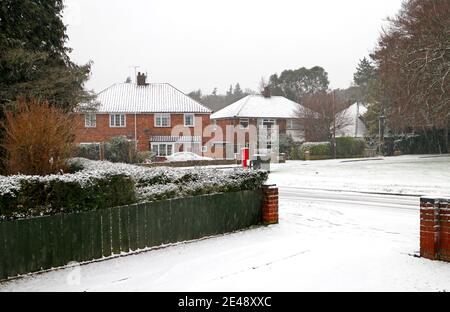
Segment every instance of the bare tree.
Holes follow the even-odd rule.
[[[450,2],[446,0],[408,0],[403,3],[401,11],[395,18],[389,19],[390,23],[387,29],[382,34],[377,47],[372,56],[378,67],[379,76],[384,90],[380,96],[380,101],[390,121],[391,128],[398,131],[431,128],[446,129],[448,134],[448,125],[450,117],[450,39]]]
[[[310,142],[329,141],[334,141],[335,136],[338,131],[350,125],[351,121],[346,111],[348,107],[348,103],[339,97],[335,97],[334,93],[320,92],[304,97],[302,101],[302,105],[297,114],[298,121],[305,132],[305,139]]]

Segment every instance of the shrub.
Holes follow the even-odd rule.
[[[71,156],[72,150],[72,144],[74,137],[74,130],[76,126],[76,121],[71,115],[58,108],[50,106],[46,101],[42,103],[36,100],[26,101],[22,98],[15,109],[7,111],[5,115],[5,120],[2,124],[5,132],[3,143],[6,155],[3,161],[8,174],[13,174],[42,175],[53,174],[66,169],[66,159]]]
[[[363,140],[350,137],[339,137],[341,138],[336,138],[336,153],[337,157],[361,157],[364,155],[364,151],[366,147],[366,142]]]
[[[77,157],[84,158],[92,160],[99,160],[100,158],[100,144],[80,144],[76,146],[74,154]]]
[[[0,216],[4,218],[17,218],[33,216],[48,215],[64,212],[76,212],[100,209],[110,207],[123,205],[132,203],[136,201],[134,181],[129,176],[103,170],[98,171],[83,171],[73,174],[42,176],[18,176],[2,177],[0,196]]]
[[[309,151],[311,156],[327,156],[331,157],[332,152],[331,147],[331,143],[329,142],[316,142],[312,143],[305,143],[301,146],[300,151],[300,157],[303,161],[305,158],[305,151]]]
[[[268,173],[264,171],[245,171],[241,169],[223,170],[199,168],[195,169],[149,168],[119,163],[114,163],[103,161],[93,161],[78,158],[70,160],[68,165],[73,171],[81,170],[71,174],[44,176],[18,176],[0,177],[0,217],[7,218],[20,218],[39,215],[47,215],[62,212],[75,212],[100,209],[130,204],[137,202],[145,202],[165,199],[216,193],[260,189],[268,177]]]
[[[135,163],[136,154],[137,154],[135,143],[135,141],[131,141],[124,137],[112,137],[105,145],[105,159],[106,159],[112,162]]]
[[[108,142],[97,144],[85,144],[76,146],[75,156],[81,158],[86,158],[92,160],[99,160],[103,151],[103,157],[107,160],[116,163],[127,163],[131,164],[140,163],[144,163],[145,161],[154,159],[154,154],[150,152],[141,152],[136,149],[136,142],[123,137],[113,137]]]

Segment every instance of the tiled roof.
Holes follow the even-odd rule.
[[[261,95],[250,95],[242,99],[211,115],[211,119],[238,118],[296,118],[301,107],[300,105],[282,96],[274,96],[267,98]]]
[[[211,113],[211,110],[192,99],[171,85],[166,83],[151,83],[145,86],[141,86],[131,83],[116,84],[99,93],[96,100],[98,103],[97,111],[100,113],[186,113]]]

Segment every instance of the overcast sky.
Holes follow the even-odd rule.
[[[73,48],[72,59],[78,63],[94,62],[91,79],[86,87],[99,92],[113,83],[124,82],[127,76],[134,76],[133,66],[141,66],[138,70],[148,72],[149,82],[168,82],[187,93],[195,89],[201,89],[205,93],[210,93],[216,86],[222,94],[230,84],[240,83],[242,88],[257,89],[261,78],[286,69],[296,69],[302,67],[322,66],[327,70],[332,88],[345,88],[349,86],[359,59],[369,54],[374,47],[386,17],[394,15],[400,8],[402,0],[262,0],[228,0],[224,1],[206,0],[66,0],[65,22],[68,26],[69,47]]]

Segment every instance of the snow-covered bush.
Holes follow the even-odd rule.
[[[150,168],[119,163],[114,163],[103,161],[95,161],[79,158],[69,160],[70,174],[42,176],[0,176],[0,218],[21,218],[30,216],[54,214],[61,212],[73,212],[93,210],[141,202],[224,192],[260,189],[267,179],[269,173],[262,171],[245,171],[241,169],[223,170],[199,168],[195,169]]]

